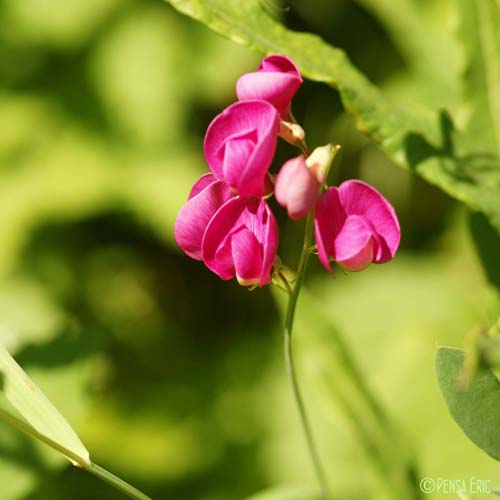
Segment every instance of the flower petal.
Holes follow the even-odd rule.
[[[276,179],[275,190],[275,197],[279,204],[286,208],[289,216],[292,220],[299,220],[309,213],[313,208],[316,202],[318,196],[319,184],[314,176],[306,166],[304,157],[302,155],[295,158],[288,160],[281,168]]]
[[[334,254],[334,242],[337,235],[340,231],[346,218],[346,215],[340,201],[338,190],[336,187],[332,187],[325,191],[318,201],[316,206],[315,217],[315,236],[318,252],[318,257],[323,266],[331,273],[333,273],[329,260]]]
[[[231,235],[231,247],[236,277],[240,285],[249,286],[259,283],[262,269],[262,258],[261,247],[254,234],[247,227],[243,227]]]
[[[369,226],[361,216],[353,215],[349,215],[345,221],[340,231],[337,235],[334,242],[334,259],[344,268],[351,271],[359,271],[365,268],[372,262],[374,254],[374,247],[373,234]]]
[[[298,69],[294,62],[290,59],[284,56],[276,54],[265,58],[260,65],[258,71],[245,74],[240,77],[237,82],[236,89],[237,95],[239,100],[255,99],[261,99],[269,102],[276,107],[280,114],[284,117],[288,117],[288,111],[291,101],[302,83],[302,78]]]
[[[272,161],[276,149],[279,127],[279,116],[275,108],[267,102],[258,100],[249,100],[235,103],[227,108],[213,120],[209,126],[205,137],[204,146],[205,156],[210,169],[220,180],[224,180],[243,197],[261,196],[265,194],[265,180],[267,171]],[[236,137],[255,142],[253,147],[249,147],[250,142],[244,141],[237,145]]]
[[[360,215],[370,224],[376,241],[376,245],[374,258],[374,262],[379,263],[385,262],[393,258],[399,246],[401,233],[398,219],[392,206],[376,189],[362,181],[356,180],[350,180],[341,184],[339,188],[340,200],[347,214],[352,215]]]
[[[188,197],[188,200],[192,198],[206,187],[218,179],[211,173],[206,173],[199,178],[192,187]]]
[[[211,179],[206,174],[199,179],[193,187],[190,194],[190,198],[181,209],[176,219],[174,227],[174,236],[177,243],[182,250],[193,259],[202,260],[201,247],[204,232],[210,220],[216,212],[226,201],[232,197],[230,189],[226,184],[220,181],[213,181],[202,187]]]
[[[269,282],[278,243],[278,233],[276,220],[264,199],[244,199],[237,197],[226,202],[217,212],[209,223],[205,232],[202,243],[202,256],[207,267],[224,279],[230,279],[236,275],[243,279],[256,279],[256,267],[259,266],[258,284],[262,286]],[[258,244],[258,252],[250,256],[250,251],[256,250],[254,244],[248,242],[248,235],[238,236],[233,250],[232,238],[243,230],[249,230]],[[243,256],[249,258],[247,262],[242,261]],[[238,251],[237,256],[232,250]]]

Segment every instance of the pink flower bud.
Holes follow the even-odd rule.
[[[242,197],[253,197],[262,196],[268,193],[267,171],[272,161],[276,147],[279,129],[279,116],[275,108],[266,101],[250,100],[235,103],[227,108],[212,121],[206,133],[204,144],[205,157],[211,170],[218,179],[224,181]]]
[[[244,199],[237,197],[229,200],[221,207],[210,221],[203,236],[202,249],[203,259],[208,268],[225,280],[236,277],[239,283],[245,286],[258,285],[262,287],[269,282],[278,244],[278,230],[276,221],[269,207],[264,199]]]
[[[302,78],[298,68],[292,60],[282,55],[275,54],[263,59],[257,71],[245,74],[240,77],[237,82],[236,89],[237,95],[239,100],[254,99],[261,99],[270,102],[279,112],[284,119],[290,120],[289,112],[291,101],[302,83]]]
[[[194,185],[190,193],[186,203],[181,209],[176,219],[174,227],[174,236],[177,243],[182,250],[189,256],[197,260],[202,260],[201,249],[202,241],[205,230],[209,222],[218,209],[229,199],[233,196],[229,187],[223,182],[217,180],[213,174],[209,173],[202,176]]]
[[[331,187],[325,192],[318,201],[315,214],[315,235],[319,260],[328,271],[332,273],[330,258],[334,259],[340,266],[351,271],[358,271],[363,269],[371,263],[383,263],[392,259],[397,251],[400,241],[400,226],[394,210],[390,203],[374,188],[360,180],[352,180],[342,183],[339,188]]]
[[[320,185],[314,176],[306,166],[304,158],[302,155],[289,160],[280,168],[275,184],[275,195],[276,199],[280,205],[287,209],[287,213],[292,220],[299,220],[308,214],[313,208],[316,202]]]

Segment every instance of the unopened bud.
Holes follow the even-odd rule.
[[[305,164],[304,157],[301,155],[287,161],[281,168],[276,179],[275,190],[275,195],[276,199],[280,205],[287,209],[289,217],[293,220],[298,220],[307,215],[315,206],[320,185]]]
[[[321,185],[325,182],[331,165],[334,158],[341,146],[333,143],[329,143],[325,145],[315,148],[306,160],[306,165]]]
[[[280,129],[279,134],[282,139],[291,144],[295,146],[300,146],[303,142],[305,137],[305,133],[301,126],[295,122],[291,122],[280,120]]]

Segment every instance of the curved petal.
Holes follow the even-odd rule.
[[[188,196],[188,200],[192,198],[206,187],[212,183],[217,181],[217,178],[211,173],[206,173],[199,178],[192,187],[190,192]]]
[[[314,176],[306,166],[304,157],[302,155],[288,160],[281,168],[276,179],[275,188],[275,195],[276,199],[280,205],[287,209],[287,213],[292,220],[299,220],[309,213],[313,208],[316,203],[319,188],[319,184]]]
[[[207,267],[224,279],[230,279],[236,275],[245,280],[256,279],[257,267],[259,267],[258,282],[261,287],[270,281],[270,275],[278,244],[278,233],[276,220],[264,199],[243,199],[238,197],[227,201],[217,212],[209,223],[205,232],[202,243],[202,256]],[[255,240],[250,241],[247,230],[252,234]],[[247,259],[244,263],[243,256]],[[258,247],[254,246],[257,241]]]
[[[253,99],[262,99],[267,101],[274,105],[283,116],[287,115],[290,103],[303,81],[300,73],[294,62],[290,59],[282,55],[276,54],[263,59],[257,71],[245,74],[240,77],[237,82],[236,89],[237,95],[239,100]]]
[[[211,179],[205,175],[196,182],[191,191],[190,198],[181,209],[176,219],[174,227],[174,237],[179,247],[188,255],[194,259],[198,260],[202,260],[201,247],[203,236],[208,223],[215,213],[226,201],[232,197],[230,189],[226,184],[220,181],[213,181],[197,192],[196,191]],[[191,196],[194,190],[195,194]]]
[[[318,201],[316,206],[315,217],[315,238],[318,250],[318,257],[323,266],[332,274],[332,269],[329,260],[334,254],[334,242],[343,225],[346,218],[345,212],[340,202],[339,193],[337,187],[332,187],[325,191]]]
[[[262,268],[259,285],[261,287],[270,282],[271,278],[271,273],[274,263],[278,247],[278,224],[269,206],[264,199],[261,199],[259,205],[259,209],[257,213],[257,221],[260,226],[264,228],[263,235],[263,239],[261,240],[263,257]]]
[[[262,269],[262,254],[261,247],[254,234],[247,227],[242,227],[231,235],[231,248],[236,277],[240,285],[247,286],[253,285],[259,283]]]
[[[243,225],[240,220],[241,215],[245,209],[245,200],[235,197],[223,204],[209,222],[204,233],[202,243],[202,259],[207,267],[223,279],[231,279],[235,275],[230,246],[230,240],[228,236]]]
[[[401,233],[399,222],[393,207],[376,189],[364,182],[357,180],[350,180],[341,184],[339,188],[339,193],[341,202],[345,210],[348,215],[361,215],[370,225],[377,244],[375,249],[374,262],[379,263],[385,262],[393,258],[399,246]]]
[[[344,268],[351,271],[359,271],[365,268],[372,262],[374,255],[374,247],[373,234],[369,226],[361,216],[353,215],[349,215],[345,221],[340,231],[335,238],[334,247],[334,259]]]
[[[272,161],[277,143],[279,127],[279,116],[275,108],[265,101],[257,100],[249,100],[235,103],[228,107],[211,122],[205,135],[204,146],[205,157],[211,170],[218,178],[227,182],[243,197],[260,196],[264,194],[264,183],[267,171]],[[235,139],[243,137],[250,139],[256,144],[253,148],[248,148],[249,142],[244,140],[240,145],[232,144]]]

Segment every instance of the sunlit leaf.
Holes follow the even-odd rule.
[[[26,420],[35,430],[73,453],[85,462],[89,462],[89,453],[70,425],[10,355],[4,347],[0,345],[0,373],[1,391],[10,403]]]

